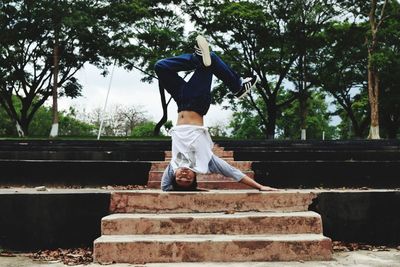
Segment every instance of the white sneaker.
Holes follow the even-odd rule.
[[[204,66],[208,67],[209,66],[211,65],[211,58],[210,54],[209,45],[207,41],[202,35],[198,35],[196,38],[197,44],[197,46],[195,46],[195,53],[198,55],[202,56]]]
[[[254,76],[252,77],[248,77],[242,80],[242,85],[240,90],[234,95],[239,99],[240,99],[244,97],[249,91],[256,87],[256,84],[260,82],[260,80],[258,76]]]

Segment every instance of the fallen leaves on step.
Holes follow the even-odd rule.
[[[63,264],[71,266],[74,265],[80,265],[84,264],[85,265],[89,264],[93,262],[92,249],[90,248],[85,248],[63,249],[59,248],[54,250],[42,250],[31,254],[30,257],[34,259],[39,261],[58,262],[63,262]]]
[[[389,250],[394,248],[396,249],[400,249],[400,245],[399,247],[393,247],[381,245],[372,245],[360,243],[348,242],[337,241],[333,241],[333,250],[336,252],[344,252],[360,250],[365,250],[377,252],[375,251],[389,251]]]
[[[101,187],[101,189],[110,190],[143,190],[147,189],[147,186],[141,185],[107,185],[109,186],[105,186]]]
[[[15,257],[16,255],[10,252],[4,251],[0,251],[0,257]]]

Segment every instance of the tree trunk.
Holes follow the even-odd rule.
[[[371,115],[371,122],[369,134],[368,139],[380,139],[379,128],[379,110],[378,106],[379,86],[379,74],[369,66],[368,69],[368,86],[369,100],[371,112],[370,117]]]
[[[58,82],[59,62],[58,60],[59,54],[58,38],[56,37],[54,49],[54,63],[53,76],[54,74],[53,94],[52,119],[52,127],[50,133],[50,137],[53,138],[58,136],[58,129],[59,123],[58,125],[59,120],[58,115]]]
[[[20,129],[23,136],[29,136],[29,126],[30,122],[26,116],[24,117],[21,116],[21,118],[18,122],[17,120],[16,123],[17,131]],[[17,127],[21,127],[19,128]]]
[[[54,44],[53,67],[53,89],[52,94],[53,98],[52,113],[52,127],[50,133],[50,137],[53,138],[58,136],[59,129],[58,106],[58,84],[59,62],[59,20],[56,18],[59,14],[54,14],[54,22],[53,20],[54,26]],[[58,0],[56,0],[55,3],[56,9],[58,4]],[[55,13],[59,12],[57,11],[59,10],[54,10]]]
[[[273,102],[275,101],[269,101],[271,102],[267,103],[267,113],[268,119],[267,117],[266,134],[266,138],[271,140],[275,138],[276,117],[277,109],[276,104]]]
[[[371,112],[371,121],[369,134],[368,139],[380,139],[379,130],[379,110],[378,106],[379,100],[379,83],[380,83],[378,70],[373,64],[372,57],[376,51],[378,44],[377,35],[379,27],[382,23],[384,19],[384,13],[387,2],[387,0],[383,4],[379,20],[379,22],[377,22],[376,12],[377,8],[377,0],[370,0],[370,6],[369,19],[371,34],[371,42],[368,48],[368,90],[369,100]]]
[[[301,140],[305,140],[306,138],[306,120],[308,111],[307,107],[308,97],[307,92],[305,92],[304,90],[300,92],[299,101],[300,122],[301,136]]]
[[[167,109],[168,105],[166,101],[164,89],[161,85],[160,81],[159,83],[159,89],[161,101],[162,106],[163,110],[163,115],[162,117],[155,127],[154,131],[154,135],[157,136],[159,136],[161,127],[166,123],[168,118],[168,114]]]
[[[301,140],[305,140],[306,138],[306,120],[308,111],[307,109],[308,95],[306,89],[306,83],[305,76],[306,78],[305,67],[305,51],[301,51],[303,52],[299,58],[298,65],[298,72],[299,78],[298,82],[299,88],[298,86],[299,100],[300,126],[301,136]]]
[[[21,126],[18,122],[19,121],[15,121],[16,129],[17,133],[19,137],[25,137],[25,133]]]

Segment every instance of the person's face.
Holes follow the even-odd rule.
[[[189,187],[193,182],[195,178],[196,174],[191,170],[187,168],[179,168],[176,170],[175,177],[177,185],[181,186],[182,187]]]

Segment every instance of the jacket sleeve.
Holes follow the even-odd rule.
[[[245,177],[245,174],[236,168],[232,166],[225,161],[218,157],[214,155],[213,155],[209,163],[209,171],[212,173],[216,173],[224,175],[224,176],[233,178],[238,182]]]
[[[161,187],[162,191],[171,191],[173,190],[173,186],[174,172],[172,167],[170,163],[167,168],[165,170],[162,177],[161,182]]]

